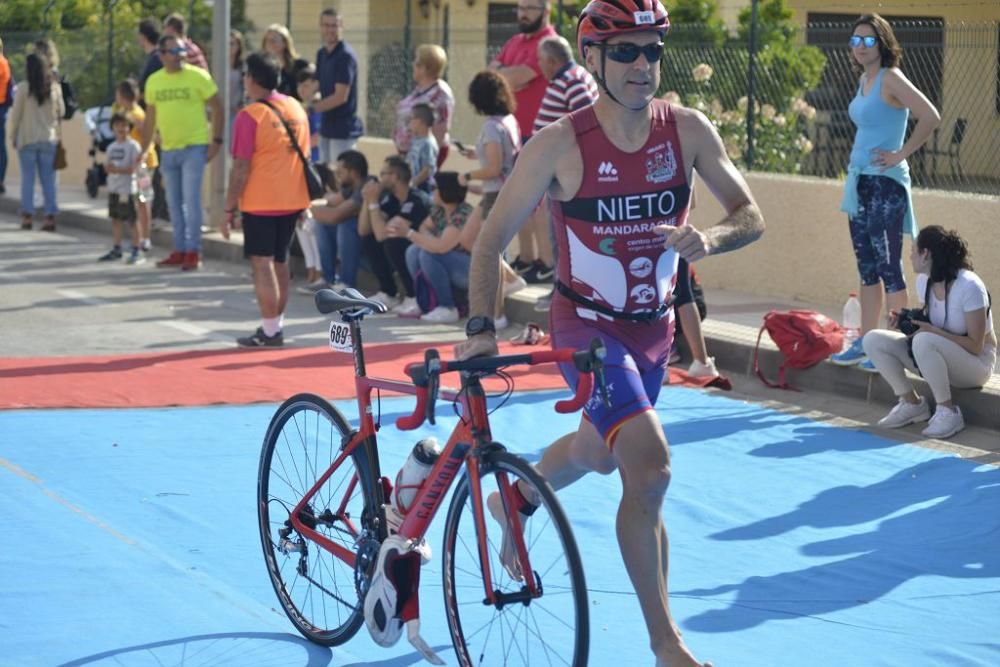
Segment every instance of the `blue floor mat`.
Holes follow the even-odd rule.
[[[671,609],[695,654],[720,666],[1000,665],[1000,470],[937,452],[815,422],[695,390],[671,387],[661,394],[659,413],[672,445],[673,480],[664,511],[671,538]],[[256,526],[255,489],[260,444],[275,405],[179,409],[18,411],[0,413],[0,632],[0,665],[409,665],[423,662],[404,640],[392,649],[377,648],[363,628],[347,645],[330,650],[303,641],[281,611],[266,575]],[[591,476],[560,492],[583,555],[591,602],[591,665],[652,664],[641,615],[619,555],[614,526],[621,484],[617,476]],[[492,417],[496,439],[533,460],[550,441],[573,428],[579,417],[554,414],[551,404],[561,393],[518,394]],[[441,598],[439,557],[425,567],[421,605],[424,637],[454,665]],[[397,470],[413,442],[429,433],[445,437],[455,421],[445,406],[438,426],[399,435],[386,428],[381,446],[385,471]],[[392,418],[412,408],[412,399],[383,400],[384,415]],[[429,538],[439,551],[444,514],[438,515]],[[339,402],[349,416],[354,406]]]

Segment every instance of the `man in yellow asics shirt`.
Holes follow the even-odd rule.
[[[179,267],[185,270],[195,270],[200,266],[202,213],[201,192],[204,167],[218,152],[223,143],[224,116],[216,85],[207,72],[184,62],[185,45],[175,37],[164,35],[159,40],[158,51],[164,67],[148,77],[145,88],[147,114],[142,143],[143,151],[148,150],[155,130],[159,128],[161,139],[160,169],[166,181],[167,202],[174,233],[174,249],[170,256],[156,264],[161,267]],[[205,116],[205,106],[211,109],[211,135]]]

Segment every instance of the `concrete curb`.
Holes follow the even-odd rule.
[[[786,374],[787,382],[798,390],[823,392],[845,397],[862,398],[869,403],[885,406],[886,412],[897,400],[888,384],[883,381],[878,374],[865,372],[856,367],[844,367],[825,361],[809,369],[803,370],[789,369]],[[708,318],[703,323],[706,345],[718,368],[727,374],[755,378],[753,361],[758,331],[749,327]],[[953,389],[953,398],[960,407],[967,424],[1000,431],[1000,382],[995,374],[988,385],[980,390]],[[506,303],[507,316],[514,322],[537,322],[548,331],[548,314],[533,311],[537,288],[508,296]],[[761,340],[759,363],[762,373],[772,381],[777,381],[778,370],[783,358],[766,333]],[[921,395],[932,396],[928,385],[921,378],[914,378],[914,384]]]

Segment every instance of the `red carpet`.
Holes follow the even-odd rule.
[[[0,361],[0,409],[33,408],[100,408],[226,405],[281,401],[298,392],[312,392],[333,400],[354,397],[352,357],[321,347],[268,350],[211,350],[95,357],[8,358]],[[425,343],[384,343],[366,345],[366,362],[368,375],[402,379],[404,365],[422,359]],[[519,366],[510,370],[517,390],[557,389],[565,386],[554,364],[532,368]],[[712,380],[697,381],[671,367],[671,385],[704,386]],[[501,353],[523,352],[527,348],[502,342]],[[458,386],[458,376],[445,377],[445,386]],[[502,389],[503,382],[494,378],[487,388]],[[441,345],[442,356],[450,358],[450,345]]]

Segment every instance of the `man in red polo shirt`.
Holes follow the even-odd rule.
[[[549,0],[519,0],[517,6],[518,34],[509,39],[490,66],[503,76],[515,92],[516,104],[514,115],[518,122],[523,142],[531,138],[535,120],[542,102],[548,83],[539,64],[538,48],[541,41],[558,34],[549,23],[550,5]],[[512,266],[530,282],[544,282],[552,279],[554,261],[548,227],[548,217],[545,211],[540,209],[518,234],[519,255]]]

